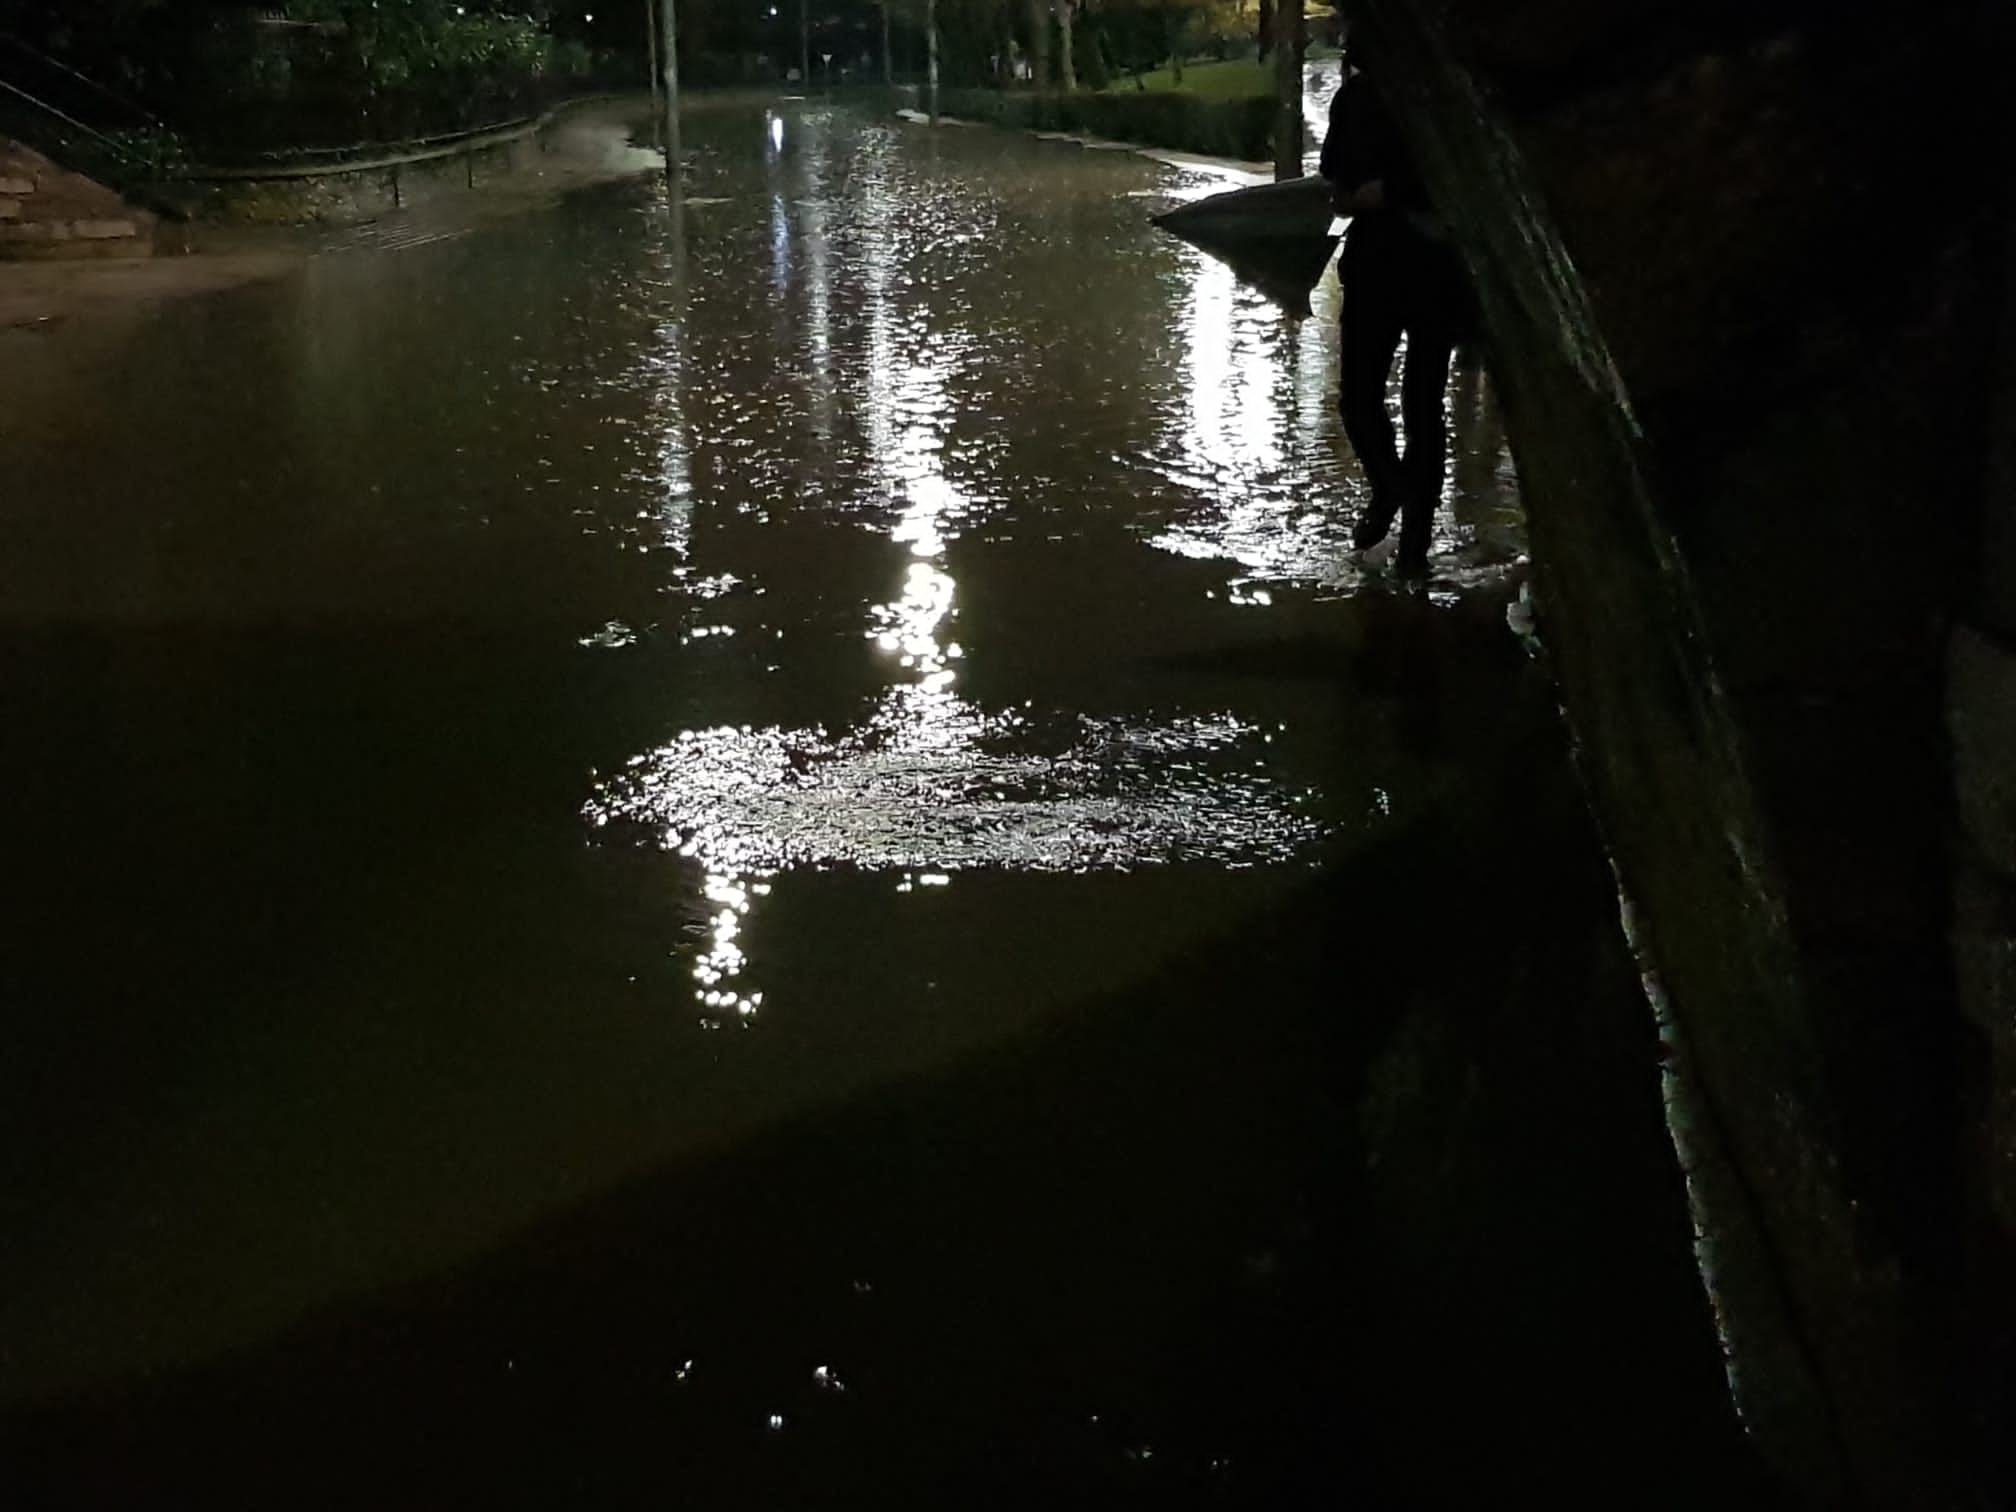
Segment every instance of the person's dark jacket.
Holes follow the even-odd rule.
[[[1432,213],[1432,207],[1411,156],[1370,75],[1347,69],[1345,78],[1330,100],[1329,125],[1321,150],[1319,172],[1346,198],[1362,185],[1376,180],[1383,183],[1384,208],[1403,212]]]

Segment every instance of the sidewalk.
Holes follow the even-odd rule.
[[[479,179],[474,188],[446,190],[406,209],[345,227],[252,228],[191,223],[186,228],[188,252],[161,252],[151,259],[113,262],[0,262],[0,332],[45,329],[73,320],[168,299],[209,294],[285,275],[314,255],[351,250],[393,250],[440,239],[549,205],[580,189],[664,169],[662,151],[633,145],[632,136],[649,139],[650,100],[642,96],[590,103],[568,111],[545,130],[535,167]]]

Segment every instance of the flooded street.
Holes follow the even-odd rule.
[[[0,768],[12,886],[0,973],[0,1401],[27,1497],[69,1504],[233,1487],[299,1503],[812,1505],[1107,1502],[1306,1505],[1312,1488],[1385,1506],[1541,1485],[1691,1506],[1743,1464],[1659,1108],[1656,1051],[1544,677],[1504,626],[1523,544],[1511,458],[1473,365],[1453,375],[1450,489],[1427,591],[1409,594],[1347,550],[1362,483],[1335,418],[1335,277],[1300,322],[1146,220],[1210,177],[1124,154],[798,103],[696,113],[684,207],[642,179],[477,227],[353,235],[272,283],[0,337]]]

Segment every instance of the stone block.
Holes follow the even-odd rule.
[[[18,219],[22,212],[22,206],[19,199],[4,197],[0,197],[0,220],[11,220]]]
[[[1962,627],[1955,631],[1948,656],[1947,720],[1952,739],[1960,825],[1972,851],[1995,873],[2016,881],[2016,652],[1970,628]]]
[[[91,260],[96,261],[139,259],[152,257],[156,251],[151,238],[141,237],[88,240],[77,239],[28,241],[5,239],[4,228],[0,228],[0,262],[32,260],[53,261]]]
[[[139,228],[136,222],[129,220],[78,220],[70,223],[70,233],[74,238],[88,240],[104,240],[139,235]]]
[[[33,177],[0,173],[0,196],[23,198],[35,193],[37,185]]]

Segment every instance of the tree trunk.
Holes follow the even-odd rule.
[[[1277,0],[1275,11],[1276,48],[1274,53],[1277,99],[1274,144],[1274,170],[1276,182],[1302,177],[1303,134],[1303,0]]]
[[[1030,31],[1030,48],[1031,84],[1036,91],[1043,91],[1050,88],[1049,6],[1046,0],[1028,0],[1028,12]]]
[[[1076,0],[1055,0],[1055,7],[1059,23],[1060,39],[1060,83],[1064,92],[1075,92],[1078,86],[1074,64],[1073,41],[1073,23]]]
[[[939,118],[939,45],[936,21],[936,0],[925,0],[925,23],[927,46],[928,117],[935,127]]]
[[[810,56],[809,33],[809,0],[800,0],[800,48],[801,62],[800,67],[801,85],[809,90],[811,83],[809,60]]]
[[[882,77],[886,87],[893,87],[893,67],[892,63],[889,0],[881,0],[880,7]]]
[[[1257,38],[1259,57],[1264,61],[1271,52],[1275,28],[1275,0],[1259,0],[1258,7]]]

